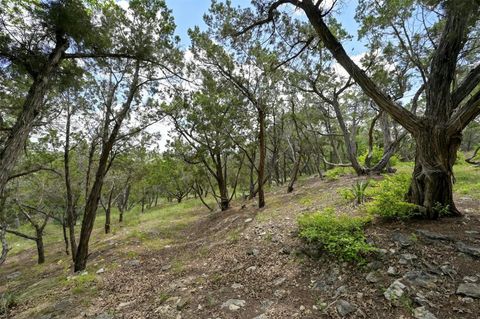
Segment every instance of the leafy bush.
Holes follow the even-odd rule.
[[[373,148],[372,152],[371,165],[374,165],[378,163],[381,159],[384,151],[383,148],[379,147],[375,145]],[[396,166],[399,161],[398,155],[394,155],[390,158],[389,162],[390,166]],[[361,164],[365,164],[365,161],[368,154],[368,150],[366,150],[363,154],[358,157],[358,159]]]
[[[328,253],[346,261],[363,261],[363,256],[374,249],[374,247],[366,243],[364,232],[364,228],[369,219],[365,218],[342,215],[337,216],[333,209],[326,209],[320,212],[304,215],[298,219],[299,227],[299,236],[308,242],[317,246]]]
[[[384,180],[371,187],[368,194],[374,199],[366,204],[367,212],[374,215],[389,219],[407,219],[416,215],[418,211],[416,205],[409,203],[405,201],[405,194],[407,193],[411,180],[411,176],[406,173],[397,173],[397,174],[386,176]]]
[[[349,167],[336,167],[332,169],[326,171],[325,175],[324,175],[327,180],[332,180],[330,181],[336,180],[341,176],[342,176],[354,173],[354,172],[353,168]]]

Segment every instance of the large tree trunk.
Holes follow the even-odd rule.
[[[459,215],[460,213],[456,208],[453,199],[453,168],[456,158],[456,154],[461,142],[461,136],[456,136],[448,138],[443,127],[436,125],[431,125],[422,132],[415,138],[417,142],[415,164],[411,185],[407,195],[409,201],[424,208],[426,217],[431,218],[439,218],[439,209],[448,207],[451,215]]]
[[[7,257],[8,251],[9,251],[8,244],[6,240],[6,235],[5,228],[2,226],[0,226],[0,239],[2,247],[2,250],[0,256],[0,266],[4,263]]]
[[[0,196],[3,194],[11,171],[16,163],[23,149],[33,125],[41,110],[44,104],[44,99],[52,74],[58,67],[59,62],[63,54],[68,47],[68,40],[61,36],[58,36],[56,46],[50,55],[47,61],[40,71],[36,75],[25,99],[22,110],[15,123],[11,129],[2,149],[0,152]]]
[[[264,110],[260,106],[258,109],[259,135],[259,156],[258,179],[257,181],[258,185],[258,207],[262,209],[265,205],[264,183],[265,173],[266,146],[265,135],[265,119],[266,115]]]

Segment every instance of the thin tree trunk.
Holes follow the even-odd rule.
[[[259,156],[258,179],[258,207],[262,209],[265,205],[264,183],[265,173],[266,146],[265,135],[265,121],[266,115],[262,107],[258,107],[259,136]]]
[[[123,121],[127,115],[133,101],[134,96],[138,88],[139,68],[139,63],[137,60],[136,65],[135,72],[129,91],[128,97],[116,119],[115,124],[108,138],[108,140],[104,141],[94,182],[86,202],[77,252],[74,268],[75,272],[85,270],[88,257],[88,246],[91,233],[93,229],[94,223],[102,189],[105,176],[107,172],[107,168],[111,151],[114,145]]]

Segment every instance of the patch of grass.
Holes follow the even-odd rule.
[[[75,294],[80,294],[90,290],[94,290],[97,282],[97,278],[95,274],[85,272],[78,275],[70,277],[67,280],[68,285],[72,287],[72,292]]]
[[[416,215],[418,211],[416,205],[406,202],[405,198],[411,179],[410,175],[406,173],[397,173],[397,174],[386,176],[384,180],[380,181],[376,185],[371,187],[367,193],[367,194],[374,199],[370,202],[366,203],[366,209],[368,213],[377,216],[387,219],[406,219],[411,218]]]
[[[162,304],[168,300],[171,296],[169,294],[162,292],[158,295],[157,302],[158,300],[159,304]]]
[[[241,231],[238,229],[234,229],[230,231],[229,232],[227,235],[227,240],[232,243],[235,243],[239,241],[240,237],[240,235]]]
[[[328,170],[325,172],[324,176],[327,180],[332,181],[336,180],[341,176],[342,176],[355,173],[352,167],[335,167],[335,168]]]
[[[318,248],[324,250],[328,253],[346,261],[356,261],[360,262],[364,261],[364,255],[374,250],[374,247],[366,243],[366,239],[364,233],[364,227],[369,222],[368,218],[343,215],[336,215],[332,208],[328,208],[320,212],[304,215],[298,218],[299,228],[299,236],[307,242],[318,246]]]
[[[9,292],[5,292],[0,295],[0,315],[4,315],[4,314],[8,316],[9,309],[17,305],[17,299],[15,295]]]

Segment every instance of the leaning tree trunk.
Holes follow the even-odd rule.
[[[429,218],[439,218],[439,208],[447,208],[451,215],[461,215],[456,208],[453,199],[453,168],[456,158],[456,154],[461,142],[461,136],[454,136],[450,138],[445,133],[444,127],[437,125],[432,125],[415,136],[417,148],[416,146],[415,166],[411,185],[407,195],[409,202],[422,206],[425,210],[425,216]]]

